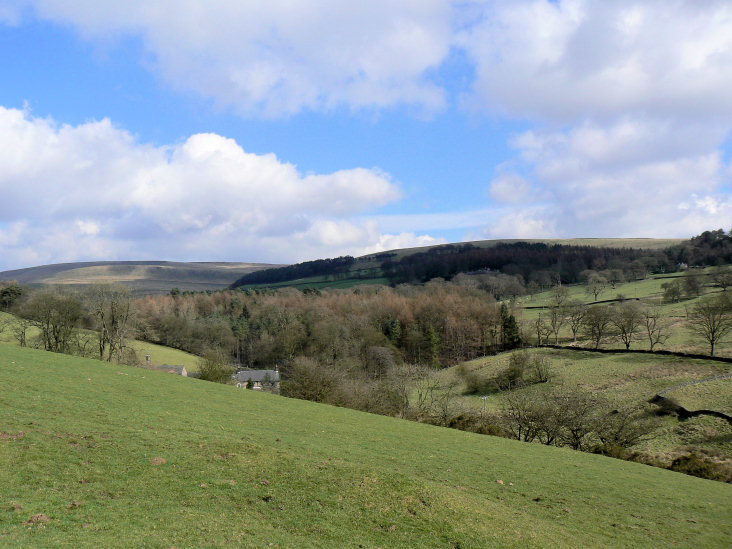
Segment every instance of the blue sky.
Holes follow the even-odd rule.
[[[591,237],[687,237],[707,229],[732,228],[731,162],[732,90],[732,7],[729,2],[595,1],[376,0],[360,6],[329,0],[214,3],[130,0],[119,4],[77,0],[0,0],[0,270],[55,262],[109,259],[211,260],[288,262],[436,243],[491,238]]]

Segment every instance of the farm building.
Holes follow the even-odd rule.
[[[246,387],[247,382],[251,382],[254,390],[273,389],[278,391],[280,387],[280,376],[278,370],[239,370],[234,376],[236,381],[237,387]]]

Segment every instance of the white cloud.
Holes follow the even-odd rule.
[[[20,2],[13,0],[8,0],[0,4],[0,23],[14,26],[20,23],[21,17],[21,9]]]
[[[140,35],[154,60],[152,65],[169,83],[180,89],[194,91],[246,115],[283,116],[305,109],[326,110],[342,107],[357,109],[389,107],[402,104],[418,106],[427,111],[439,109],[445,105],[445,92],[426,78],[426,72],[439,66],[449,52],[451,36],[451,15],[449,2],[445,0],[423,0],[352,2],[337,0],[271,0],[266,3],[235,0],[208,2],[165,0],[127,0],[123,2],[99,2],[95,0],[30,0],[39,17],[72,24],[89,39],[108,40],[111,35]]]
[[[263,260],[284,261],[359,252],[383,242],[377,225],[357,217],[364,212],[398,200],[402,193],[386,173],[362,168],[302,176],[295,166],[282,162],[273,155],[248,154],[234,141],[215,134],[196,134],[178,144],[160,147],[138,143],[130,134],[105,120],[75,126],[59,125],[49,119],[33,118],[28,112],[0,107],[0,242],[3,267],[83,259],[128,258]]]
[[[732,4],[726,0],[699,2],[692,0],[669,2],[665,0],[563,0],[556,2],[545,0],[518,0],[484,3],[482,18],[462,32],[457,40],[475,62],[477,76],[470,102],[476,108],[553,121],[571,122],[588,117],[603,119],[633,112],[685,120],[732,120],[732,97],[728,92],[732,85]]]
[[[491,182],[489,190],[491,196],[494,201],[507,204],[516,204],[530,200],[531,187],[529,182],[519,175],[511,172],[502,173]]]
[[[373,245],[368,247],[364,250],[364,254],[374,253],[397,249],[421,247],[443,244],[447,241],[442,238],[435,238],[428,235],[417,235],[412,232],[403,232],[398,234],[386,234],[380,235],[378,242]]]
[[[498,215],[498,220],[484,234],[508,236],[507,227],[514,227],[516,236],[616,236],[685,237],[712,228],[727,227],[732,217],[732,199],[724,186],[730,181],[729,166],[725,165],[720,152],[710,147],[710,143],[700,146],[693,141],[699,137],[697,127],[674,126],[672,131],[664,131],[656,121],[624,121],[605,127],[589,123],[560,132],[527,131],[513,139],[520,157],[545,196],[541,209],[517,205]],[[684,154],[682,143],[689,143]]]
[[[16,111],[3,111],[0,138],[0,186],[5,194],[0,206],[0,241],[31,234],[42,213],[76,239],[84,237],[126,255],[123,240],[131,245],[144,239],[156,254],[171,244],[175,232],[186,236],[176,249],[191,256],[216,240],[218,254],[233,257],[238,244],[258,258],[305,258],[428,241],[418,232],[462,228],[484,236],[685,236],[730,223],[732,169],[721,152],[732,128],[732,8],[728,0],[616,0],[510,0],[482,1],[416,0],[349,3],[336,0],[273,0],[265,4],[227,0],[215,3],[131,0],[121,3],[84,0],[30,0],[38,17],[74,26],[90,40],[106,42],[115,36],[140,36],[152,59],[150,69],[174,87],[203,95],[246,116],[284,116],[304,110],[373,109],[406,106],[435,112],[451,100],[431,76],[447,66],[455,49],[466,53],[476,72],[464,104],[482,113],[498,113],[528,121],[533,127],[510,140],[518,156],[499,168],[488,192],[499,207],[475,205],[468,211],[363,218],[357,215],[399,199],[399,189],[386,173],[362,168],[305,176],[273,155],[250,155],[232,140],[213,134],[196,134],[180,144],[160,148],[141,144],[106,120],[69,128]],[[0,21],[17,22],[21,0],[0,11]],[[54,239],[34,235],[51,249]]]
[[[496,221],[479,232],[471,235],[470,240],[508,238],[520,238],[531,239],[556,237],[558,233],[556,220],[548,217],[543,209],[528,209],[526,210],[511,210],[497,217]]]

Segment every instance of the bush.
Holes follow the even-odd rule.
[[[223,353],[219,350],[209,350],[204,353],[199,362],[200,379],[225,384],[231,382],[235,368],[227,363]]]
[[[453,417],[448,423],[448,427],[464,431],[487,435],[498,436],[505,438],[512,438],[510,434],[498,424],[498,419],[489,416],[485,417],[470,413],[465,412]]]
[[[306,357],[297,357],[283,369],[284,380],[281,385],[281,394],[284,396],[317,402],[324,402],[330,397],[340,382],[341,375],[333,368],[322,367],[316,360]]]
[[[510,390],[529,385],[548,382],[550,377],[550,367],[547,357],[538,353],[530,353],[523,350],[510,355],[508,367],[493,377],[488,378],[475,371],[470,371],[463,367],[459,368],[458,373],[465,385],[464,394],[487,394]]]
[[[674,459],[668,468],[675,471],[702,478],[725,482],[732,482],[732,464],[728,462],[720,463],[705,455],[696,453],[691,453]]]

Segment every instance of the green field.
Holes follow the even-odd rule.
[[[272,547],[654,547],[667,546],[726,547],[732,534],[732,486],[651,467],[563,449],[482,436],[208,383],[155,372],[0,344],[0,546],[93,546],[164,547],[223,546]]]

